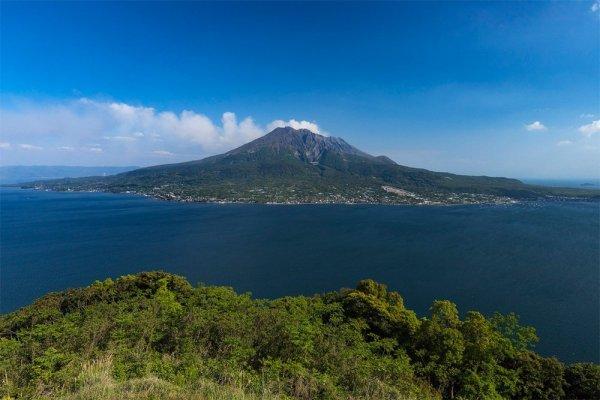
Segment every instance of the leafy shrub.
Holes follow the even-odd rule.
[[[435,399],[595,399],[600,392],[600,366],[592,364],[576,364],[566,367],[554,358],[543,358],[530,350],[536,339],[533,328],[520,326],[516,315],[486,317],[477,312],[469,312],[462,320],[455,305],[447,301],[434,301],[430,316],[421,318],[405,307],[401,295],[372,280],[360,281],[356,288],[309,297],[299,296],[268,300],[253,300],[249,294],[236,294],[231,288],[202,286],[192,288],[184,278],[161,272],[148,272],[95,283],[86,288],[49,294],[29,306],[0,317],[0,395],[10,398],[127,399]]]

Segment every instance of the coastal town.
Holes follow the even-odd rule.
[[[88,192],[107,192],[131,194],[145,196],[167,201],[206,203],[222,203],[285,204],[291,205],[298,204],[375,204],[398,205],[458,205],[465,204],[513,204],[519,201],[510,197],[485,194],[447,192],[449,193],[435,192],[420,194],[390,186],[383,186],[379,188],[367,188],[363,190],[339,190],[335,187],[331,190],[314,193],[292,187],[285,190],[277,190],[273,188],[263,187],[238,191],[231,187],[228,193],[217,194],[204,192],[198,188],[194,190],[173,185],[164,185],[141,189],[127,189],[120,191],[116,191],[111,188],[99,188],[75,185],[56,186],[43,183],[37,183],[29,187],[38,190],[57,190],[71,192],[83,191]]]

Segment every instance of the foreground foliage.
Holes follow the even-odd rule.
[[[404,306],[402,296],[371,280],[361,281],[353,291],[348,289],[312,297],[288,297],[272,300],[257,300],[224,287],[192,287],[184,278],[160,272],[148,272],[95,283],[86,288],[47,295],[32,305],[0,317],[0,353],[1,395],[10,398],[119,399],[553,399],[598,399],[600,395],[600,366],[592,364],[565,365],[553,358],[543,358],[530,350],[537,339],[533,328],[520,326],[515,314],[486,317],[477,312],[468,312],[462,320],[455,305],[447,301],[434,301],[429,317],[421,318]]]

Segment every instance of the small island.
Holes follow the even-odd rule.
[[[340,138],[324,136],[308,130],[285,127],[275,129],[264,136],[226,153],[195,161],[142,168],[112,176],[62,179],[39,181],[18,185],[22,187],[43,190],[131,193],[172,201],[224,203],[303,204],[405,204],[428,205],[464,204],[509,204],[524,200],[600,200],[600,192],[591,189],[557,188],[529,185],[515,179],[496,177],[459,175],[403,166],[384,156],[373,156],[352,146]]]

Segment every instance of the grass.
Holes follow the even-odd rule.
[[[133,400],[249,400],[286,400],[290,397],[270,393],[266,388],[261,395],[251,394],[238,382],[231,381],[220,383],[200,378],[193,386],[179,386],[175,384],[151,375],[141,378],[130,379],[120,382],[114,377],[113,361],[111,355],[100,359],[84,364],[73,389],[64,388],[61,393],[52,393],[48,395],[41,393],[38,399],[83,400],[106,400],[110,399]]]

